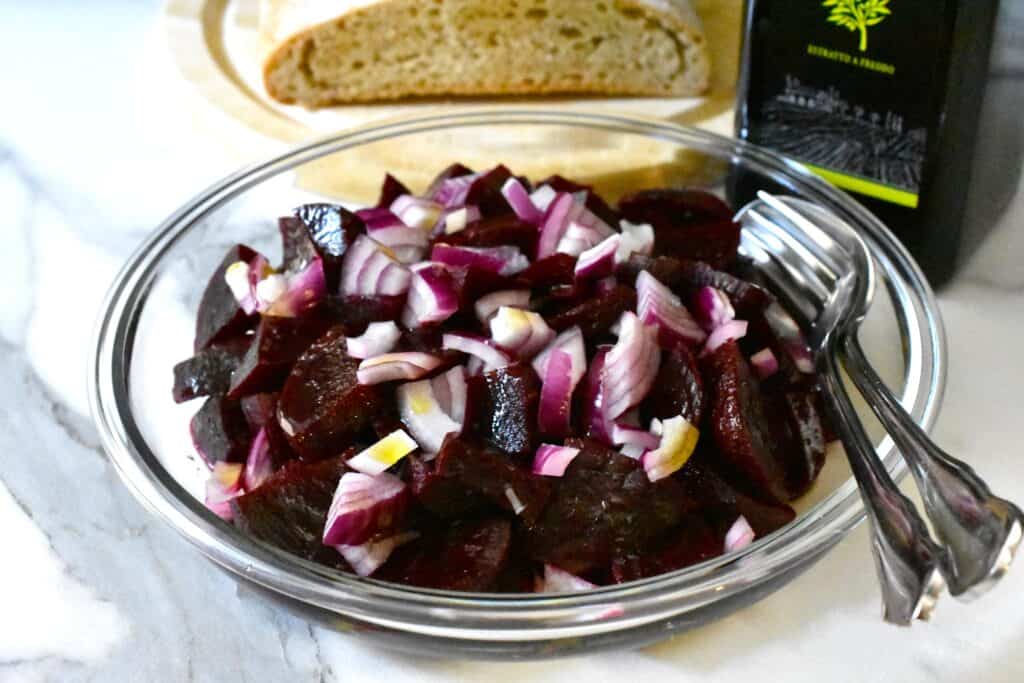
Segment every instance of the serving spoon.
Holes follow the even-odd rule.
[[[782,199],[760,191],[758,199],[742,209],[737,216],[744,224],[745,248],[761,264],[802,316],[813,322],[812,336],[828,390],[835,396],[840,417],[847,412],[848,398],[836,371],[836,351],[842,354],[850,375],[908,463],[942,548],[937,550],[909,501],[896,490],[899,514],[878,524],[878,511],[869,503],[869,512],[876,527],[876,549],[885,595],[887,581],[892,581],[883,549],[895,550],[900,560],[921,562],[896,569],[910,572],[898,585],[913,592],[916,586],[928,593],[924,572],[929,561],[936,565],[952,594],[962,600],[971,600],[991,588],[1006,573],[1021,542],[1023,516],[1018,506],[994,495],[970,466],[942,451],[910,417],[867,360],[856,334],[868,308],[875,280],[874,264],[864,240],[846,223],[811,203],[791,198]],[[885,522],[903,524],[902,533],[918,537],[914,543],[893,546],[884,529]],[[868,441],[868,451],[857,445],[850,461],[867,459],[881,466]],[[882,493],[891,497],[895,486],[882,467],[885,478],[879,481]],[[854,413],[851,420],[862,438],[864,434]],[[861,487],[865,499],[879,492]],[[911,515],[901,522],[902,513]]]

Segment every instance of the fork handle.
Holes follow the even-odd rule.
[[[825,389],[825,408],[838,432],[867,510],[872,534],[872,544],[882,595],[884,620],[899,625],[910,625],[914,619],[927,620],[945,584],[939,571],[939,558],[943,553],[930,536],[927,528],[913,504],[900,491],[882,464],[855,411],[839,375],[834,354],[825,351],[818,360]]]
[[[869,363],[855,334],[846,335],[842,346],[847,366],[853,380],[907,461],[921,494],[926,511],[940,540],[951,551],[944,556],[942,571],[952,594],[962,600],[970,600],[984,593],[1006,573],[1020,544],[1024,519],[1020,509],[1012,503],[995,495],[971,467],[941,450],[906,412]]]

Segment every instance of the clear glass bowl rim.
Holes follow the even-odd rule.
[[[104,447],[126,485],[140,501],[217,564],[247,580],[304,603],[379,626],[435,636],[503,641],[575,637],[610,632],[666,619],[735,594],[800,565],[830,548],[866,516],[854,482],[848,481],[790,525],[740,551],[677,572],[578,594],[524,596],[460,593],[404,587],[343,574],[249,539],[208,511],[169,475],[147,444],[133,418],[128,390],[132,346],[137,320],[164,254],[200,219],[260,182],[326,155],[381,140],[465,126],[512,125],[574,126],[650,137],[728,159],[796,185],[805,198],[819,202],[863,232],[881,269],[893,281],[889,287],[909,351],[904,405],[926,430],[932,427],[944,392],[946,360],[945,337],[934,294],[919,268],[896,237],[864,207],[797,164],[762,148],[694,128],[633,116],[559,111],[540,108],[497,109],[455,115],[438,113],[376,123],[327,136],[241,170],[201,192],[164,221],[133,253],[111,286],[98,321],[88,379],[91,410]],[[887,437],[878,448],[886,466],[897,481],[906,474],[906,465]]]

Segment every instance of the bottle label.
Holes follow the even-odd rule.
[[[945,39],[944,2],[940,0],[781,0],[757,4],[751,23],[750,88],[747,117],[747,138],[800,161],[838,187],[915,209],[919,202],[931,128],[936,125],[940,102],[941,45]]]

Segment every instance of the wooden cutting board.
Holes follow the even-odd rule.
[[[339,106],[312,111],[275,102],[265,94],[261,81],[262,50],[258,34],[258,0],[167,0],[162,17],[162,28],[172,61],[190,88],[251,138],[252,146],[266,153],[330,133],[371,123],[375,120],[403,117],[439,110],[457,114],[492,108],[543,107],[603,113],[633,114],[701,127],[726,135],[731,134],[741,30],[742,0],[698,0],[694,3],[703,20],[713,60],[712,83],[707,96],[690,98],[508,97],[447,99]],[[460,160],[472,166],[471,143],[456,150],[440,143],[432,148],[429,144],[391,154],[381,147],[360,162],[359,174],[322,165],[299,181],[329,195],[343,192],[355,198],[367,195],[372,187],[353,187],[353,174],[363,178],[380,178],[386,170],[398,175],[415,189],[448,161]],[[619,136],[611,149],[591,141],[569,140],[553,141],[540,164],[535,150],[519,150],[512,139],[502,149],[502,161],[525,175],[546,174],[555,158],[559,168],[600,170],[602,166],[614,163],[616,170],[630,166],[632,159],[639,170],[667,162],[657,156],[664,153],[639,140],[629,141]]]

